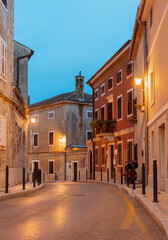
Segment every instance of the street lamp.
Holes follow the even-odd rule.
[[[135,78],[135,82],[137,86],[141,85],[142,78],[138,76]]]

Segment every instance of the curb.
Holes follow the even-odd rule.
[[[98,183],[108,185],[112,185],[112,186],[117,188],[126,192],[133,198],[137,200],[146,211],[151,217],[164,234],[168,237],[168,216],[160,211],[157,206],[158,206],[159,203],[153,203],[148,200],[146,196],[147,195],[137,194],[136,195],[136,190],[134,190],[130,188],[128,188],[122,185],[120,185],[116,183],[103,182],[95,181],[89,181],[87,182],[94,183]]]
[[[23,190],[20,192],[8,193],[2,196],[0,196],[0,201],[1,201],[17,197],[21,197],[32,193],[36,192],[40,190],[44,187],[44,184],[40,184],[42,185],[36,187],[36,188],[29,189],[27,190]]]

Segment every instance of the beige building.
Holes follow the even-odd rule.
[[[14,32],[14,0],[9,0],[8,3],[4,0],[0,0],[0,186],[4,186],[5,182],[5,170],[7,165],[9,168],[9,184],[12,185],[22,182],[22,168],[27,166],[26,160],[26,148],[27,128],[28,124],[27,107],[25,102],[23,96],[24,91],[20,92],[19,83],[18,86],[14,80],[14,62],[18,62],[14,58],[14,38],[13,40]],[[22,67],[24,68],[28,66],[24,64]],[[21,80],[25,81],[25,77]],[[16,54],[17,49],[15,49]]]
[[[137,116],[138,121],[135,127],[135,142],[138,143],[138,154],[140,162],[145,162],[148,175],[148,183],[151,187],[153,183],[153,160],[157,160],[158,170],[158,180],[159,190],[168,192],[168,133],[167,125],[168,123],[168,83],[168,39],[168,0],[141,0],[136,19],[134,29],[130,54],[135,60],[135,77],[143,79],[141,85],[135,87],[135,96],[139,105],[138,118]]]
[[[79,178],[82,180],[86,179],[86,157],[87,151],[86,142],[91,136],[91,130],[89,125],[92,119],[92,95],[84,93],[84,78],[79,74],[76,78],[76,91],[59,95],[31,105],[29,107],[29,117],[31,124],[29,128],[28,143],[28,166],[31,180],[32,173],[35,168],[38,168],[42,170],[43,177],[47,180],[79,180]]]

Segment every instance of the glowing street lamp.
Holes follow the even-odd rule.
[[[58,140],[62,143],[65,143],[66,140],[64,136],[63,138],[61,138]]]
[[[138,76],[135,78],[135,82],[137,86],[141,85],[142,78]]]
[[[31,123],[35,123],[36,121],[36,117],[35,119],[34,117],[30,119]]]

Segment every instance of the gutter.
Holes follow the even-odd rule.
[[[19,79],[20,65],[19,63],[21,59],[28,58],[28,61],[34,53],[33,49],[32,51],[31,49],[31,53],[27,55],[20,57],[17,58],[17,77],[16,86],[19,87]]]

